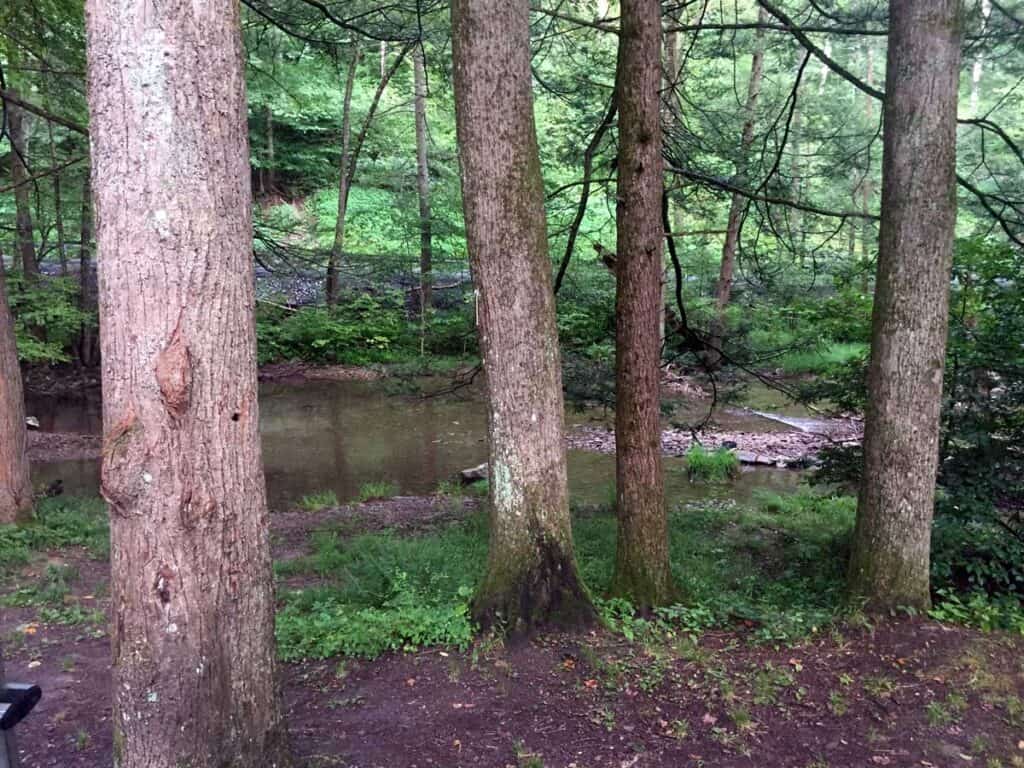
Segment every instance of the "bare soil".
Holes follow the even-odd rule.
[[[754,644],[745,630],[708,633],[697,640],[669,637],[654,644],[633,644],[603,629],[547,634],[510,646],[484,637],[466,651],[436,648],[369,661],[335,659],[283,665],[283,686],[292,741],[299,765],[376,768],[484,766],[498,768],[675,768],[689,766],[790,768],[1024,766],[1024,714],[1017,708],[1024,693],[1024,639],[902,618],[821,632],[802,643],[777,647]],[[9,678],[42,684],[45,698],[17,731],[25,768],[84,768],[111,764],[110,651],[103,621],[70,625],[42,621],[37,608],[6,608],[0,621]],[[276,557],[301,555],[309,530],[326,527],[397,527],[408,533],[443,523],[466,512],[426,499],[406,498],[338,510],[278,513],[273,516]],[[41,557],[2,590],[6,593],[40,579],[48,564],[67,563],[79,571],[67,606],[107,612],[107,566],[80,550],[64,550]]]

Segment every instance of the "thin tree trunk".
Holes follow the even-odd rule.
[[[87,167],[83,182],[80,224],[79,277],[79,308],[89,315],[89,319],[82,324],[79,335],[79,361],[82,366],[88,368],[95,367],[98,363],[98,340],[94,323],[98,310],[96,277],[93,269],[91,256],[93,235],[93,218],[90,180],[91,176],[91,169]]]
[[[850,594],[873,610],[885,611],[901,606],[923,609],[930,605],[929,561],[947,331],[949,290],[956,214],[956,125],[961,25],[959,0],[894,0],[891,4],[884,125],[882,213],[864,444],[865,461],[849,575]]]
[[[662,248],[664,237],[661,209],[663,186],[659,98],[661,49],[660,1],[656,0],[622,0],[616,87],[619,115],[619,145],[617,203],[616,320],[616,468],[618,529],[615,566],[611,586],[612,594],[628,598],[638,607],[645,608],[670,603],[676,594],[669,561],[668,532],[661,453],[659,312],[661,308]]]
[[[30,194],[30,175],[25,164],[26,152],[22,109],[8,101],[6,105],[7,119],[7,133],[12,148],[11,159],[11,172],[15,198],[17,250],[23,274],[30,279],[38,275],[38,266],[35,246]],[[16,98],[20,95],[11,89]]]
[[[488,387],[491,524],[489,556],[485,575],[473,602],[473,615],[484,626],[497,626],[515,634],[546,622],[578,623],[593,620],[594,611],[575,564],[568,499],[561,368],[546,227],[543,184],[533,114],[528,0],[454,0],[451,5],[456,117],[468,249],[476,288],[478,329]]]
[[[355,70],[360,55],[358,51],[355,55],[346,85],[346,89],[343,122],[343,146],[339,187],[338,217],[336,222],[335,235],[328,266],[327,299],[329,305],[336,304],[338,293],[337,271],[341,261],[344,247],[345,223],[349,193],[352,188],[360,154],[380,101],[388,83],[400,66],[411,45],[407,45],[401,51],[381,78],[359,132],[349,148],[350,134],[350,113],[351,91]]]
[[[970,97],[970,115],[975,118],[978,114],[984,65],[984,55],[983,48],[979,46],[978,52],[976,53],[972,68],[972,75]],[[982,20],[981,25],[981,36],[985,35],[987,31],[992,8],[990,0],[982,0],[981,7]]]
[[[862,219],[861,232],[861,257],[866,270],[872,262],[870,246],[872,233],[870,220],[866,215],[870,210],[870,206],[873,195],[873,185],[871,175],[871,155],[869,147],[866,154],[864,175],[861,184],[861,211],[866,216]],[[868,41],[865,45],[866,73],[865,79],[868,85],[873,88],[875,83],[874,68],[874,49]],[[865,117],[868,130],[872,130],[872,125],[875,121],[874,110],[874,98],[869,95],[865,94]]]
[[[432,253],[430,187],[427,135],[427,86],[423,50],[421,46],[413,51],[414,73],[414,90],[415,126],[417,157],[417,182],[420,222],[420,305],[421,327],[421,355],[424,351],[425,341],[429,311],[432,304]]]
[[[26,453],[27,441],[23,391],[12,317],[8,305],[3,259],[0,254],[0,523],[12,523],[25,518],[32,506],[32,488],[30,479],[29,464]]]
[[[276,166],[275,145],[273,112],[269,104],[265,106],[264,116],[265,120],[266,160],[265,176],[266,180],[264,194],[272,195],[276,193],[276,174],[275,170]]]
[[[53,172],[51,179],[54,197],[55,215],[55,224],[57,236],[57,244],[60,268],[62,277],[66,277],[68,273],[68,266],[66,248],[66,242],[63,217],[60,172]],[[47,121],[51,168],[57,168],[57,160],[53,134],[53,124]]]
[[[349,158],[351,134],[351,104],[353,88],[361,52],[356,43],[350,64],[345,87],[343,103],[341,156],[339,163],[339,185],[337,215],[334,237],[327,268],[325,290],[327,304],[331,306],[336,303],[338,292],[338,269],[342,259],[345,233],[345,223],[349,191]]]
[[[104,439],[101,490],[111,509],[115,762],[121,768],[240,768],[290,765],[276,679],[274,605],[267,508],[258,429],[249,156],[240,6],[230,0],[155,4],[147,0],[87,0],[86,19],[94,198],[98,228]]]
[[[731,201],[715,297],[715,315],[712,323],[707,361],[710,366],[717,366],[721,360],[720,351],[724,342],[726,321],[725,315],[730,300],[742,219],[746,201],[741,195],[734,194]],[[748,170],[750,150],[753,142],[758,100],[760,95],[763,73],[764,47],[764,29],[757,29],[755,39],[755,47],[752,57],[747,97],[744,109],[745,119],[741,136],[740,155],[737,171],[741,187]],[[759,21],[766,24],[768,17],[766,11],[762,8],[759,13]]]

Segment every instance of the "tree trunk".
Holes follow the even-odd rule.
[[[980,46],[973,61],[970,97],[970,117],[977,117],[980,99],[984,64],[984,52]],[[981,36],[985,35],[987,31],[992,9],[990,0],[982,0],[981,5]]]
[[[356,73],[361,54],[358,44],[354,49],[346,81],[343,104],[341,157],[339,163],[339,185],[337,215],[334,237],[327,268],[325,288],[326,301],[329,306],[336,304],[338,293],[338,268],[342,259],[344,245],[345,227],[349,189],[349,157],[351,134],[351,101]]]
[[[584,623],[593,619],[594,611],[575,564],[568,499],[561,369],[544,208],[544,191],[533,115],[528,0],[454,0],[451,6],[456,117],[468,249],[476,288],[478,329],[488,388],[491,528],[487,570],[473,603],[474,618],[482,624],[520,633],[545,622]]]
[[[274,607],[267,508],[258,429],[250,184],[246,102],[239,4],[229,1],[153,3],[148,0],[88,0],[86,17],[93,179],[98,229],[104,437],[101,490],[111,509],[115,762],[121,768],[236,768],[290,764],[277,689],[274,641]]]
[[[61,274],[62,278],[68,276],[67,247],[64,226],[62,203],[61,176],[59,172],[53,172],[52,177],[52,186],[54,198],[55,216],[55,223],[57,239],[58,254]],[[53,123],[47,122],[51,168],[57,168],[57,159],[53,133]]]
[[[670,569],[660,435],[660,325],[663,228],[661,212],[663,185],[659,99],[661,48],[660,3],[656,0],[622,0],[616,87],[619,116],[619,144],[617,202],[616,320],[616,470],[618,530],[615,566],[611,586],[612,594],[630,599],[635,606],[645,609],[670,602],[677,595]]]
[[[264,192],[269,195],[274,195],[276,192],[276,175],[275,170],[276,164],[274,130],[273,113],[269,104],[265,106],[265,112],[264,116],[265,120],[266,162],[265,175],[266,180]]]
[[[725,316],[730,299],[743,213],[747,202],[740,194],[734,194],[731,201],[715,297],[715,315],[712,323],[707,361],[713,368],[721,363],[720,351],[724,342],[726,321]],[[755,48],[752,56],[747,97],[744,109],[745,119],[742,131],[737,176],[741,187],[747,174],[751,146],[753,142],[757,105],[760,94],[763,75],[764,45],[764,30],[759,28],[755,35]],[[766,11],[762,8],[759,13],[759,22],[766,23],[768,19]]]
[[[26,152],[22,109],[10,102],[5,104],[7,116],[7,133],[12,148],[11,159],[11,173],[15,196],[17,250],[23,274],[30,280],[39,274],[35,246],[30,194],[31,190],[30,174],[25,164]]]
[[[851,597],[864,601],[869,610],[885,611],[901,606],[923,609],[930,605],[929,563],[948,315],[948,301],[956,212],[955,152],[961,24],[959,0],[895,0],[891,3],[884,127],[882,210],[864,446],[865,461],[849,576]]]
[[[23,519],[31,509],[33,496],[28,461],[26,453],[27,441],[23,389],[17,353],[13,321],[8,304],[3,259],[0,255],[0,523],[11,523]]]
[[[419,46],[413,51],[414,71],[415,128],[417,155],[417,183],[420,223],[420,307],[422,328],[421,351],[429,312],[432,302],[432,254],[430,188],[427,137],[427,89],[423,49]]]
[[[866,217],[870,210],[870,206],[873,195],[873,186],[871,174],[872,161],[870,147],[866,150],[864,175],[861,181],[860,195],[861,199],[861,211],[866,216],[862,219],[861,230],[861,257],[866,274],[870,271],[870,266],[872,261],[870,244],[872,237],[871,220]],[[874,49],[869,41],[865,45],[866,73],[866,82],[871,87],[875,86],[874,67]],[[870,95],[865,93],[865,117],[867,128],[870,132],[875,119],[874,110],[875,99]]]
[[[408,45],[402,49],[389,68],[381,78],[359,132],[349,148],[350,131],[351,93],[357,65],[361,54],[356,50],[346,85],[345,100],[343,111],[343,147],[340,171],[338,213],[332,250],[329,259],[326,289],[328,305],[336,304],[338,292],[337,270],[342,258],[344,245],[345,223],[349,193],[354,183],[355,173],[361,151],[382,96],[390,80],[398,69],[411,46]]]
[[[87,167],[83,182],[80,224],[79,277],[79,308],[94,318],[97,312],[96,278],[92,265],[91,254],[93,235],[93,222],[90,180],[92,171]],[[83,323],[79,333],[79,361],[82,366],[88,368],[95,367],[98,363],[98,342],[94,320],[90,319]]]

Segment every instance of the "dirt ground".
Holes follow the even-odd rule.
[[[282,665],[288,724],[299,766],[376,768],[485,766],[499,768],[678,768],[683,766],[829,768],[861,766],[980,766],[998,768],[1024,765],[1024,639],[945,626],[918,618],[822,630],[805,642],[777,647],[754,644],[745,630],[661,638],[651,643],[630,643],[602,628],[571,634],[551,633],[511,646],[484,637],[468,650],[434,648],[408,654],[390,654],[373,661],[334,659]],[[48,565],[68,564],[78,571],[65,607],[91,617],[75,624],[48,623],[36,607],[6,607],[0,622],[9,679],[41,683],[45,698],[17,731],[25,768],[89,768],[111,764],[110,654],[103,616],[108,609],[107,566],[81,550],[63,550],[38,559],[5,592],[39,581]],[[344,510],[273,515],[276,557],[302,555],[309,530],[345,519],[358,528],[384,525],[406,531],[446,522],[451,510],[423,523],[424,501],[401,499]]]

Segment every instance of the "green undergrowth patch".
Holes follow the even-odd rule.
[[[399,489],[395,483],[390,481],[377,481],[365,483],[360,487],[357,497],[357,503],[364,503],[369,501],[387,499],[398,495]]]
[[[688,477],[692,481],[717,482],[723,482],[733,479],[739,472],[739,460],[733,452],[725,448],[711,451],[699,444],[694,444],[687,452],[684,459]]]
[[[299,507],[304,510],[312,512],[338,507],[340,504],[337,494],[332,490],[326,490],[304,495],[299,502]]]
[[[787,353],[778,359],[776,365],[788,375],[809,374],[824,374],[836,366],[842,365],[865,355],[867,351],[867,345],[862,343],[831,343],[826,346],[807,350],[793,351]]]
[[[39,501],[30,520],[20,524],[0,525],[0,575],[9,575],[15,569],[29,562],[34,553],[63,547],[84,546],[94,557],[103,558],[109,555],[109,528],[105,502],[96,498],[58,497]]]

